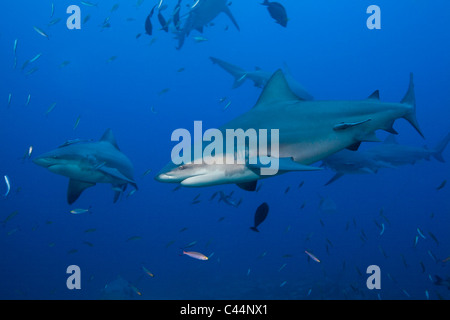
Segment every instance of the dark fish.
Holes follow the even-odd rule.
[[[441,189],[446,185],[447,181],[448,180],[446,180],[442,181],[442,182],[436,189],[436,190],[440,190]]]
[[[163,31],[168,32],[168,25],[166,20],[161,13],[161,11],[159,11],[158,14],[158,19],[161,25],[162,30],[165,30]]]
[[[250,227],[250,229],[256,232],[258,232],[260,231],[256,228],[266,219],[269,209],[269,207],[267,203],[265,202],[258,207],[255,213],[254,220],[254,226],[252,227]]]
[[[178,2],[174,9],[173,18],[173,22],[176,29],[176,30],[180,30],[180,15],[181,1],[183,0],[178,0]]]
[[[265,1],[261,4],[267,6],[270,15],[276,22],[277,23],[286,28],[288,20],[287,15],[285,8],[279,3],[277,2],[270,2],[267,0],[263,0]]]
[[[154,11],[156,4],[152,9],[150,13],[147,17],[145,23],[145,30],[148,35],[152,35],[152,25],[151,20],[150,20],[154,12]]]

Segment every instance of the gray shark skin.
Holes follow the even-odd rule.
[[[324,185],[328,185],[336,180],[346,174],[352,174],[375,173],[382,168],[394,168],[401,165],[410,164],[414,164],[418,161],[423,160],[429,160],[433,157],[440,162],[445,162],[442,155],[450,140],[450,132],[439,141],[434,148],[420,147],[402,145],[398,144],[393,135],[388,136],[383,143],[363,151],[357,151],[343,150],[328,157],[322,160],[323,166],[330,168],[337,173]]]
[[[185,22],[181,29],[177,33],[176,31],[176,36],[179,42],[177,49],[181,49],[184,43],[185,38],[189,36],[189,35],[192,30],[196,30],[202,33],[204,28],[222,12],[226,14],[231,20],[237,29],[240,30],[239,26],[237,22],[233,16],[227,4],[227,0],[198,0],[195,6],[187,13],[187,17]]]
[[[261,69],[262,68],[257,67],[252,71],[244,69],[236,65],[232,64],[220,59],[213,57],[209,57],[213,63],[218,65],[234,77],[233,89],[234,88],[240,87],[247,79],[253,81],[255,86],[261,88],[265,86],[272,75],[272,73]],[[313,100],[313,98],[300,83],[297,82],[291,74],[285,63],[284,70],[284,74],[287,81],[291,90],[300,98],[304,100]]]
[[[310,165],[327,157],[334,153],[346,148],[357,146],[363,141],[379,141],[375,135],[375,131],[380,129],[389,131],[393,131],[392,127],[396,119],[403,118],[409,121],[422,136],[415,115],[415,104],[413,78],[411,73],[409,88],[401,103],[386,103],[380,101],[372,95],[368,99],[357,101],[305,101],[300,99],[290,90],[282,71],[278,70],[273,75],[265,87],[256,104],[251,110],[232,120],[219,129],[225,137],[225,129],[241,129],[245,131],[249,129],[279,129],[279,165],[277,174],[293,171],[318,170]],[[261,175],[261,165],[248,162],[241,164],[208,164],[203,160],[201,163],[190,162],[176,166],[171,162],[163,168],[155,178],[159,182],[179,183],[183,186],[196,187],[233,183],[246,190],[254,191],[256,187],[257,180],[270,177],[275,175]],[[259,157],[258,148],[249,145],[246,151],[246,159],[254,159]]]
[[[118,200],[120,193],[130,184],[137,189],[137,185],[133,177],[133,167],[131,162],[119,149],[111,130],[107,129],[100,140],[96,142],[78,139],[67,142],[55,149],[39,156],[33,160],[34,163],[45,168],[54,173],[65,176],[69,178],[69,185],[67,195],[67,200],[69,204],[73,204],[85,189],[95,185],[97,183],[110,183],[115,191],[114,202]]]

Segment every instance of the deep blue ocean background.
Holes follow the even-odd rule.
[[[230,9],[240,26],[240,33],[223,13],[201,35],[209,40],[197,44],[193,38],[201,34],[194,30],[179,51],[173,34],[162,31],[154,14],[152,36],[144,35],[144,20],[157,1],[98,1],[98,7],[89,7],[78,1],[54,1],[54,14],[51,18],[52,1],[4,1],[0,22],[0,193],[5,193],[4,174],[11,180],[11,193],[0,201],[0,221],[4,221],[14,210],[19,212],[0,227],[0,299],[111,299],[104,287],[124,289],[118,297],[129,299],[449,299],[450,289],[432,283],[435,274],[445,279],[450,276],[449,263],[441,262],[450,255],[450,186],[435,190],[449,176],[450,150],[444,151],[445,164],[433,160],[379,171],[376,175],[347,175],[328,186],[323,186],[335,173],[328,169],[319,172],[291,173],[263,180],[259,192],[245,192],[234,185],[174,190],[175,185],[159,183],[152,178],[170,159],[172,131],[179,128],[193,129],[194,120],[203,120],[203,128],[216,128],[253,107],[261,91],[250,82],[232,90],[233,78],[208,58],[214,56],[247,69],[262,68],[273,72],[286,63],[298,81],[317,99],[363,99],[379,88],[382,101],[400,101],[407,90],[410,72],[414,73],[418,120],[427,140],[423,140],[404,119],[395,122],[399,143],[418,146],[434,146],[450,129],[450,33],[448,27],[449,1],[350,1],[282,0],[290,19],[286,29],[275,23],[259,0],[232,1]],[[70,138],[99,139],[107,128],[111,128],[121,149],[132,160],[139,191],[113,205],[110,185],[101,184],[85,191],[74,205],[66,204],[67,178],[51,173],[31,162],[34,157],[57,147]],[[79,31],[66,28],[67,6],[80,5],[82,19],[91,16]],[[366,8],[374,3],[381,8],[381,30],[368,30]],[[81,290],[68,290],[66,267],[75,264],[81,268]],[[381,272],[381,290],[369,290],[366,286],[368,265],[379,265]],[[251,231],[255,210],[263,201],[270,205],[269,215],[256,232]],[[210,199],[213,193],[220,190],[243,202],[238,208]],[[211,257],[202,262],[181,254],[180,248],[195,242],[189,249]],[[91,206],[91,213],[72,215],[69,210]],[[177,0],[164,0],[168,7],[163,13],[168,18]],[[22,70],[23,63],[39,53],[43,55]],[[224,97],[233,103],[224,111],[219,99]],[[414,246],[418,228],[427,236]],[[322,262],[311,261],[304,251],[313,252]],[[47,40],[32,28],[38,26],[50,36]],[[34,147],[31,159],[23,159],[30,145]],[[185,13],[193,1],[183,1],[181,11]],[[15,69],[13,46],[17,38],[17,63]],[[144,273],[142,266],[153,272],[154,278]],[[382,236],[376,223],[386,225]],[[101,28],[107,16],[111,27]],[[62,20],[49,27],[48,23],[54,18]],[[433,241],[428,232],[433,232],[440,244]],[[329,209],[318,206],[324,198]],[[382,139],[388,134],[381,131],[376,134]],[[361,149],[370,148],[371,143],[363,143]],[[55,108],[46,115],[46,111],[55,102]],[[198,194],[200,203],[191,203]],[[26,75],[35,66],[38,71]],[[116,2],[120,7],[110,12]]]

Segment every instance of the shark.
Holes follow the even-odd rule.
[[[230,19],[239,32],[240,28],[238,24],[230,10],[226,0],[197,0],[186,15],[187,17],[182,27],[175,33],[178,40],[179,41],[177,49],[181,49],[184,43],[186,36],[187,38],[192,30],[196,30],[202,33],[204,28],[222,12],[226,14]]]
[[[382,168],[395,168],[401,165],[410,164],[414,164],[418,161],[423,160],[429,161],[433,156],[438,162],[446,162],[442,155],[450,140],[450,132],[441,138],[441,139],[433,148],[402,145],[398,143],[394,135],[390,135],[385,139],[383,143],[366,150],[351,151],[345,149],[334,154],[322,160],[322,166],[330,168],[337,173],[324,185],[328,185],[346,174],[352,174],[375,173]]]
[[[112,185],[114,192],[114,203],[117,201],[120,195],[126,188],[128,184],[132,185],[135,189],[139,189],[133,177],[133,165],[129,159],[119,148],[111,129],[107,129],[99,141],[85,140],[77,139],[68,141],[53,150],[38,156],[32,162],[47,169],[52,172],[69,178],[69,182],[67,194],[67,202],[72,205],[79,197],[84,190],[99,183],[108,183]]]
[[[234,77],[234,82],[232,88],[238,88],[247,80],[253,81],[254,85],[259,88],[263,88],[271,77],[273,73],[262,69],[256,66],[254,70],[246,70],[238,66],[220,59],[214,57],[210,57],[211,61],[219,66]],[[288,83],[291,90],[300,98],[304,100],[313,100],[313,96],[297,81],[295,80],[286,64],[284,66],[284,75]]]
[[[256,190],[258,180],[294,171],[313,171],[322,169],[310,165],[346,148],[356,150],[363,141],[380,141],[376,136],[375,131],[382,130],[393,132],[393,123],[400,118],[406,119],[423,138],[416,116],[416,107],[413,77],[411,72],[408,90],[400,102],[383,102],[379,100],[379,94],[377,90],[366,99],[360,100],[303,100],[292,92],[281,69],[279,69],[270,78],[253,108],[218,128],[221,133],[228,129],[241,130],[277,129],[279,133],[277,158],[272,160],[278,161],[278,171],[274,174],[261,174],[265,162],[257,158],[275,158],[266,152],[261,154],[261,150],[250,144],[245,147],[245,163],[236,163],[199,161],[187,161],[181,164],[175,164],[172,160],[154,177],[158,182],[177,183],[187,187],[200,187],[233,183],[245,190],[252,191]],[[254,158],[258,161],[246,161]],[[231,156],[225,153],[224,157]]]

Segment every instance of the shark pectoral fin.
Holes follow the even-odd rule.
[[[67,195],[67,200],[69,204],[73,204],[79,197],[84,190],[95,185],[95,183],[86,182],[78,180],[73,179],[69,179],[69,183]]]
[[[119,171],[118,169],[110,167],[104,165],[99,168],[98,169],[98,170],[115,178],[121,180],[125,181],[131,184],[136,188],[137,188],[136,183],[132,180],[128,178]]]
[[[357,151],[360,145],[361,145],[361,141],[357,141],[359,142],[354,143],[351,145],[345,148],[348,150],[353,151]]]
[[[236,185],[242,189],[248,191],[255,191],[257,186],[257,180],[255,180],[253,181],[241,183],[237,183]]]
[[[233,23],[238,31],[240,31],[240,28],[237,22],[231,12],[228,6],[226,5],[223,10],[224,13],[227,14],[227,15]]]
[[[345,174],[341,172],[337,172],[326,184],[325,182],[325,186],[329,185],[330,184],[338,179],[344,175]]]
[[[335,125],[333,128],[334,131],[339,131],[354,127],[365,123],[369,121],[371,121],[371,119],[365,119],[367,120],[357,121],[359,122],[347,123],[343,122]]]

